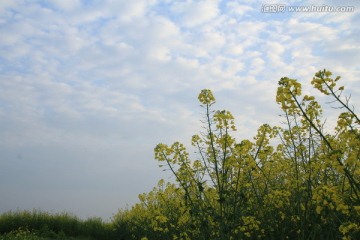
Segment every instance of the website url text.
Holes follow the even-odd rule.
[[[308,6],[288,6],[284,4],[264,4],[261,9],[263,13],[272,13],[299,12],[339,12],[343,13],[354,12],[356,7],[352,6],[334,6],[324,5],[318,6],[314,5]]]

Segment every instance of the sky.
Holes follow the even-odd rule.
[[[279,124],[281,111],[275,101],[276,88],[280,78],[286,76],[302,82],[305,92],[317,94],[309,85],[314,73],[325,68],[340,76],[353,105],[359,106],[360,97],[360,0],[337,1],[217,0],[132,0],[0,0],[0,213],[12,210],[26,210],[39,209],[53,213],[67,211],[83,218],[97,216],[108,219],[120,209],[129,207],[137,202],[138,194],[150,191],[161,178],[172,181],[171,174],[160,169],[154,157],[153,149],[159,143],[183,142],[192,153],[196,150],[191,147],[191,136],[201,131],[202,110],[197,99],[200,89],[211,88],[218,102],[213,109],[227,109],[235,115],[237,129],[236,137],[240,139],[252,138],[262,123]],[[354,6],[353,12],[291,12],[291,6]],[[269,13],[273,8],[282,3],[286,8],[283,12]]]

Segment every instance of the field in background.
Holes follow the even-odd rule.
[[[101,218],[90,218],[86,220],[82,220],[72,214],[67,213],[53,214],[37,210],[32,211],[20,211],[8,212],[0,215],[0,240],[15,240],[13,239],[30,240],[57,239],[80,239],[84,240],[103,239],[115,239],[115,234],[114,229],[111,223],[103,222]]]

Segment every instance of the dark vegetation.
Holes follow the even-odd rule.
[[[51,214],[41,211],[33,210],[35,211],[24,211],[8,212],[0,215],[0,240],[26,239],[31,240],[60,239],[80,239],[85,240],[110,239],[116,239],[114,229],[112,224],[103,222],[100,218],[90,218],[86,220],[81,220],[77,217],[69,213]]]

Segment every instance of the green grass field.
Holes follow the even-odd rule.
[[[11,211],[0,215],[0,240],[13,240],[17,239],[34,240],[57,239],[79,239],[84,240],[107,239],[115,239],[114,230],[111,223],[104,223],[101,218],[90,218],[86,220],[82,220],[74,215],[68,213],[52,214],[41,211],[35,210],[33,211],[17,211],[13,212]]]

